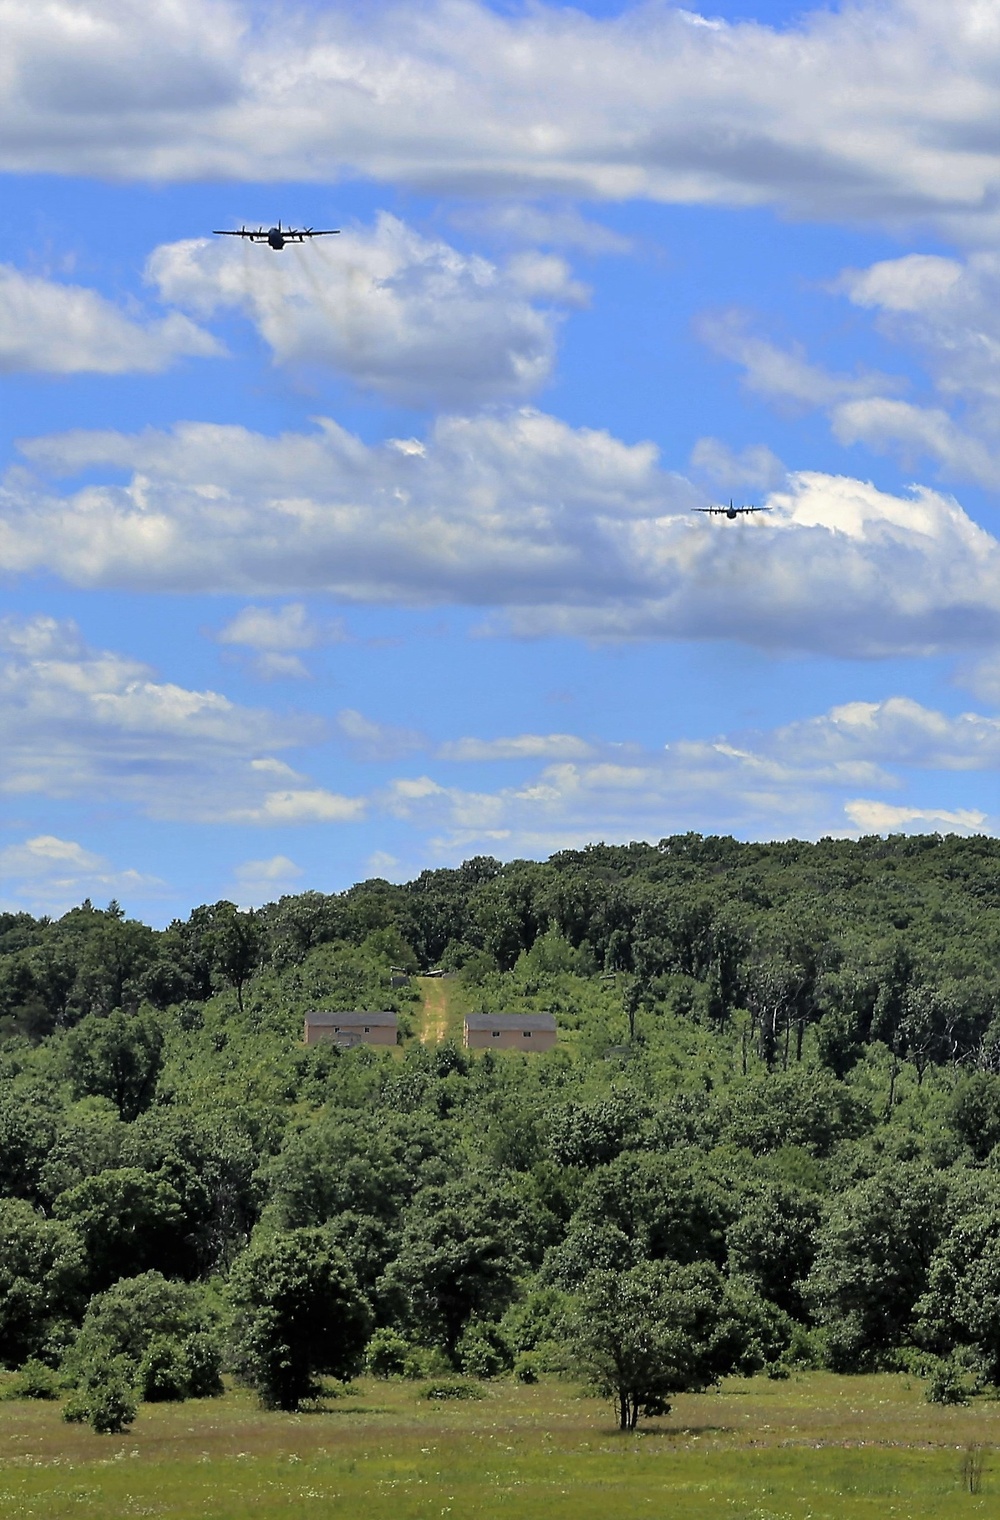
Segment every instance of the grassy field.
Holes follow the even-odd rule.
[[[324,1520],[328,1515],[377,1520],[483,1516],[498,1520],[705,1520],[824,1520],[828,1517],[923,1520],[1000,1512],[1000,1458],[987,1462],[981,1492],[972,1496],[962,1482],[962,1457],[969,1443],[1000,1444],[1000,1405],[940,1409],[924,1403],[921,1388],[897,1377],[845,1378],[811,1374],[782,1383],[730,1381],[720,1393],[679,1399],[672,1415],[631,1437],[615,1434],[606,1407],[562,1384],[490,1386],[482,1402],[440,1405],[421,1401],[411,1385],[363,1381],[320,1414],[262,1415],[246,1395],[174,1406],[144,1406],[131,1433],[105,1438],[61,1421],[57,1405],[17,1403],[0,1404],[0,1515],[45,1518],[171,1516],[179,1520]]]

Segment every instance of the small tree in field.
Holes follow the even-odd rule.
[[[669,1413],[671,1397],[680,1392],[703,1390],[732,1368],[741,1350],[733,1340],[732,1318],[724,1316],[724,1284],[717,1270],[703,1264],[685,1267],[671,1263],[644,1263],[628,1271],[602,1271],[591,1274],[584,1283],[569,1335],[575,1364],[598,1393],[613,1400],[621,1431],[634,1429],[640,1417]]]
[[[328,1235],[320,1228],[281,1231],[254,1244],[234,1263],[230,1283],[235,1323],[236,1369],[258,1393],[265,1407],[292,1410],[317,1392],[316,1374],[325,1374],[346,1380],[359,1369],[371,1327],[371,1314],[343,1254],[331,1246]]]

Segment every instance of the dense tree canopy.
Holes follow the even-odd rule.
[[[105,1336],[111,1370],[159,1398],[204,1390],[225,1355],[276,1405],[294,1405],[321,1375],[347,1376],[373,1328],[401,1367],[432,1355],[488,1371],[528,1358],[560,1368],[583,1303],[608,1330],[623,1313],[649,1325],[650,1364],[627,1377],[574,1330],[577,1362],[634,1417],[726,1369],[808,1361],[846,1370],[963,1357],[1000,1382],[1000,841],[935,836],[754,844],[695,836],[561,853],[544,863],[479,859],[399,885],[373,879],[340,894],[302,893],[248,914],[225,902],[201,906],[160,932],[87,902],[56,921],[0,913],[0,1361],[72,1358],[122,1296],[146,1307],[174,1293],[189,1329],[166,1311],[138,1353]],[[421,993],[397,969],[449,968],[455,1005],[473,1011],[554,1011],[561,1039],[551,1054],[474,1053],[417,1038]],[[303,1047],[301,1016],[312,1007],[397,1010],[401,1049]],[[222,1336],[226,1314],[235,1314],[236,1340]]]

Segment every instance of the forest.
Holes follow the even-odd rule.
[[[490,1377],[576,1376],[613,1401],[623,1429],[729,1372],[909,1370],[939,1402],[964,1401],[1000,1386],[1000,841],[937,835],[760,844],[693,835],[556,854],[545,863],[477,858],[399,885],[372,879],[339,894],[299,893],[252,912],[215,902],[159,930],[87,902],[56,920],[0,913],[0,1359],[21,1396],[67,1396],[66,1417],[120,1430],[140,1401],[212,1396],[229,1376],[255,1387],[265,1407],[293,1410],[316,1395],[320,1377],[413,1376],[456,1393]],[[420,1039],[421,972],[444,968],[469,1011],[554,1011],[561,1037],[552,1053],[476,1052]],[[302,1045],[303,1012],[312,1008],[397,1010],[402,1032],[397,1050]]]

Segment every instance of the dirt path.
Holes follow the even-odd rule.
[[[447,984],[440,979],[432,978],[417,978],[423,1000],[422,1017],[421,1042],[439,1044],[445,1039],[447,1028],[448,1007]]]

